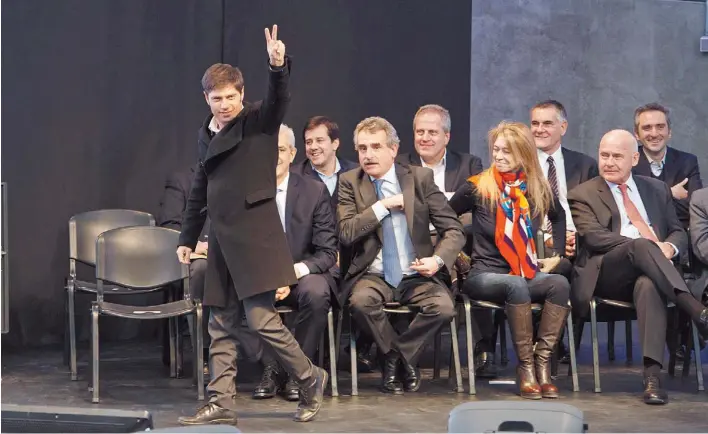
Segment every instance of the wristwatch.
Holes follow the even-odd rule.
[[[444,260],[443,262],[442,258],[437,255],[433,255],[433,257],[435,260],[440,270],[441,269],[445,266]]]

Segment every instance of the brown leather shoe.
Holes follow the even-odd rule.
[[[538,339],[535,351],[535,369],[537,381],[541,387],[543,398],[559,398],[558,388],[551,381],[551,362],[552,354],[566,320],[569,308],[546,302],[543,307],[541,319],[538,330]]]
[[[216,404],[210,402],[198,409],[198,410],[194,416],[182,417],[177,418],[180,425],[193,425],[220,424],[237,425],[237,415],[235,411],[226,409]]]
[[[518,305],[510,304],[506,304],[506,311],[511,333],[512,340],[517,356],[518,361],[517,370],[517,383],[519,387],[520,397],[528,399],[541,399],[542,395],[541,388],[536,380],[534,369],[534,358],[532,336],[533,338],[533,331],[531,306],[530,302]]]
[[[643,399],[646,404],[653,405],[663,405],[667,404],[669,399],[666,391],[661,387],[661,383],[659,377],[655,375],[651,375],[644,378],[645,391],[644,389]]]

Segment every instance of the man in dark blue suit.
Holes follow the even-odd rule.
[[[280,303],[296,308],[297,313],[294,330],[294,337],[310,360],[314,360],[320,339],[326,327],[328,313],[333,292],[336,298],[337,284],[329,271],[337,262],[337,241],[334,212],[330,203],[330,195],[324,183],[289,172],[290,166],[296,154],[294,131],[286,125],[281,125],[278,140],[278,161],[276,169],[276,179],[277,183],[276,202],[281,223],[285,232],[298,284],[290,286],[290,293]],[[280,391],[287,400],[299,401],[299,386],[292,378],[288,378],[275,356],[252,330],[241,334],[239,340],[250,357],[260,361],[263,366],[262,380],[253,393],[254,400],[272,398]]]
[[[336,209],[338,193],[338,181],[339,175],[353,169],[358,168],[358,164],[352,161],[338,158],[336,154],[340,144],[340,134],[338,124],[324,116],[314,116],[307,121],[302,133],[305,146],[305,154],[307,158],[303,162],[290,166],[290,172],[325,183],[331,198],[332,207]]]

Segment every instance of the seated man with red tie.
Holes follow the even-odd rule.
[[[676,214],[670,189],[664,182],[631,173],[639,158],[638,145],[632,134],[624,130],[612,130],[602,138],[599,149],[599,162],[600,176],[580,185],[569,193],[568,200],[579,238],[578,254],[575,264],[571,295],[574,308],[581,317],[586,317],[592,295],[613,299],[633,302],[636,307],[644,365],[644,402],[648,404],[667,404],[668,396],[661,386],[659,375],[663,363],[667,321],[666,306],[668,301],[673,302],[703,330],[708,324],[708,310],[690,292],[684,280],[672,261],[677,259],[682,249],[687,249],[687,236]]]

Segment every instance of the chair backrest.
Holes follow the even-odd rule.
[[[151,214],[139,211],[119,209],[108,209],[85,212],[74,216],[69,220],[70,259],[93,266],[96,262],[96,239],[101,233],[112,229],[131,226],[155,226],[155,219]]]
[[[103,280],[128,288],[140,290],[161,287],[173,282],[184,280],[184,286],[185,297],[189,292],[188,284],[189,270],[188,265],[182,264],[178,261],[175,251],[178,246],[179,232],[166,228],[146,226],[134,226],[114,229],[101,233],[96,240],[96,277],[101,297]]]

